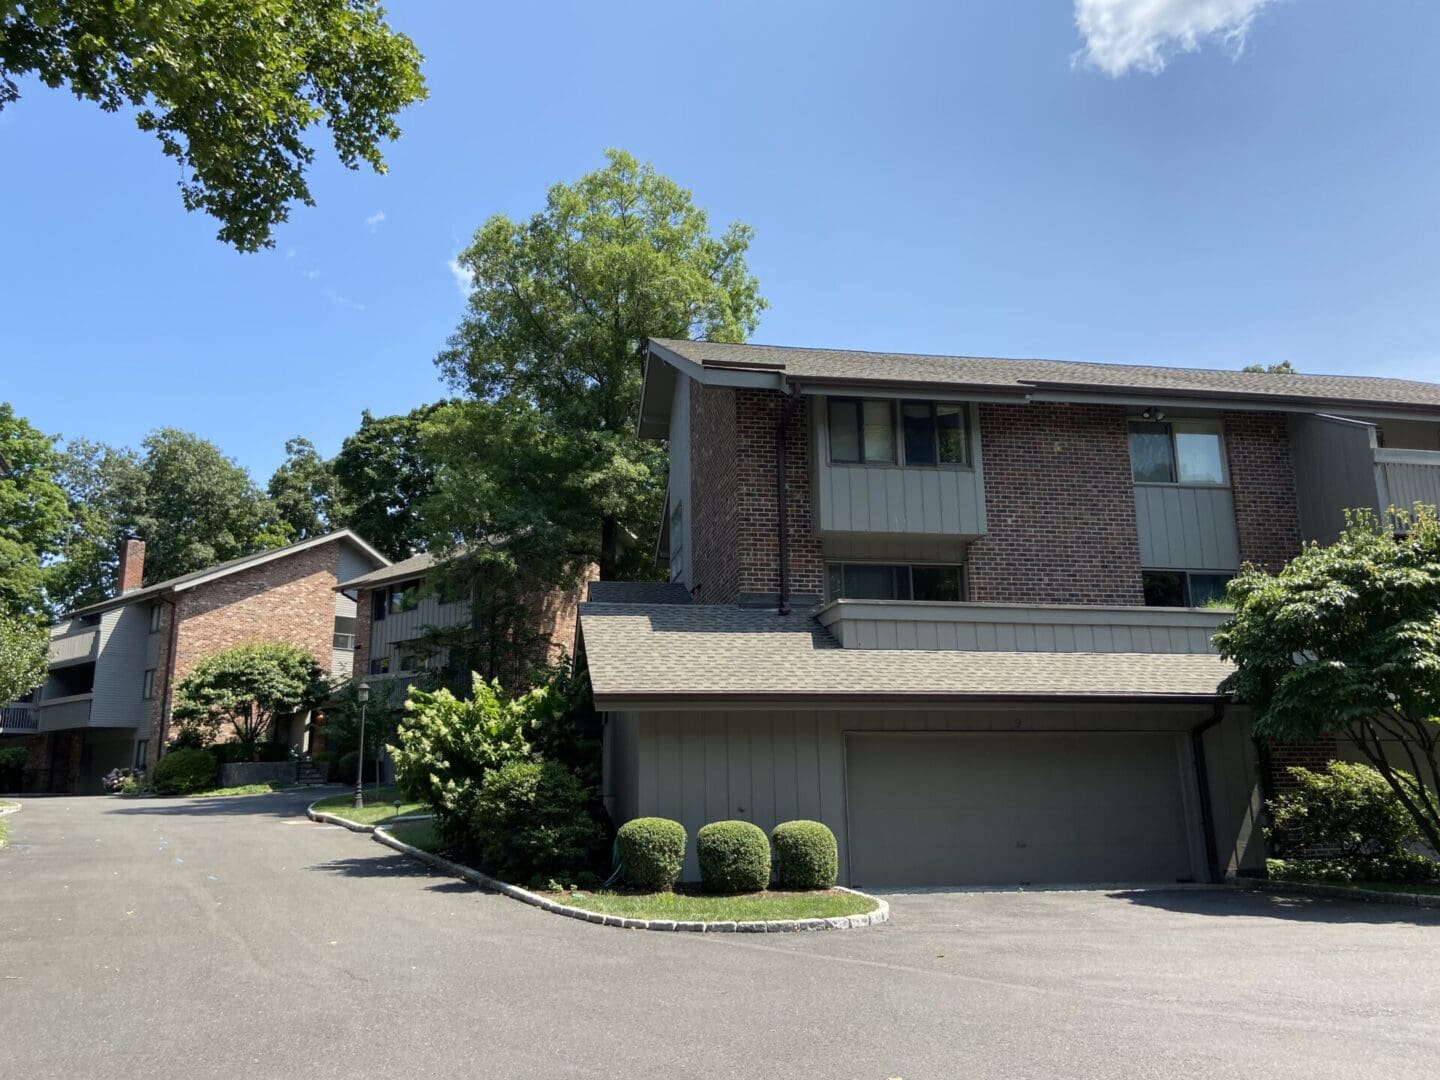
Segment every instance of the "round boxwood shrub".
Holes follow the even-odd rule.
[[[360,761],[359,751],[349,751],[339,757],[335,772],[337,781],[342,783],[355,784]]]
[[[695,840],[702,884],[706,891],[718,893],[756,892],[765,889],[769,881],[771,860],[769,843],[763,830],[752,823],[738,820],[710,823],[699,830]]]
[[[834,886],[838,875],[838,845],[833,832],[822,823],[808,820],[796,820],[777,825],[771,833],[778,879],[782,888],[798,890],[827,889]]]
[[[631,820],[621,827],[617,835],[617,844],[625,880],[632,887],[656,891],[671,890],[679,877],[686,851],[687,837],[685,829],[679,822],[663,818],[648,817]]]
[[[206,750],[195,748],[183,748],[170,750],[156,763],[152,780],[155,790],[162,795],[184,795],[214,787],[217,781],[218,765],[215,755]]]

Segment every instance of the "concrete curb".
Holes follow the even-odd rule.
[[[22,804],[17,803],[12,806],[0,806],[0,816],[15,813],[22,809]]]
[[[889,905],[887,901],[852,889],[837,887],[842,891],[874,901],[877,906],[871,913],[843,917],[747,922],[698,922],[636,919],[601,913],[558,903],[522,888],[493,878],[479,871],[409,845],[397,839],[384,826],[372,829],[372,839],[423,862],[449,875],[458,877],[549,913],[596,924],[630,929],[706,933],[767,933],[851,929],[879,925],[889,920]]]
[[[341,817],[316,810],[314,802],[307,806],[307,816],[313,821],[320,823],[333,824],[357,833],[372,833],[377,829],[375,825],[357,823]],[[434,815],[422,814],[402,816],[394,819],[390,824],[413,821],[430,820]]]
[[[1227,883],[1240,890],[1304,896],[1319,898],[1399,905],[1430,909],[1440,909],[1440,896],[1416,893],[1396,893],[1319,883],[1280,881],[1267,879],[1232,877],[1227,878]]]

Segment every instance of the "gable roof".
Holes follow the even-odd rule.
[[[1213,701],[1232,666],[1213,654],[988,652],[950,650],[846,649],[813,618],[728,605],[647,605],[586,603],[580,606],[580,629],[596,705],[602,709],[664,705],[668,702],[730,701],[935,702],[968,700],[1063,699],[1177,701]]]
[[[423,576],[439,561],[436,555],[425,552],[385,566],[364,575],[339,583],[334,587],[338,590],[345,590],[353,588],[367,588],[386,583],[414,577]]]
[[[1389,378],[1319,374],[1272,374],[1225,370],[1044,360],[935,355],[650,339],[651,355],[704,373],[753,380],[757,377],[841,386],[888,385],[1015,397],[1028,400],[1068,400],[1084,394],[1211,399],[1283,407],[1413,410],[1440,414],[1440,384]]]
[[[70,616],[98,613],[145,599],[187,590],[214,580],[335,541],[348,543],[367,558],[382,566],[389,565],[389,560],[350,528],[309,538],[280,548],[271,549],[227,561],[202,570],[178,576],[65,613]]]

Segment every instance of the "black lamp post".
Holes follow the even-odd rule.
[[[364,743],[365,731],[366,708],[371,690],[367,682],[361,682],[357,689],[357,696],[360,706],[359,748],[357,755],[357,773],[353,805],[354,809],[363,809],[364,805],[363,786],[363,775],[365,759],[365,748]]]

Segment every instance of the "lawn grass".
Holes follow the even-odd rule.
[[[290,789],[299,786],[295,784],[272,782],[264,782],[231,787],[210,789],[194,793],[191,797],[215,797],[262,794]]]
[[[385,830],[396,839],[411,846],[430,853],[439,853],[444,849],[435,831],[433,821],[415,821],[413,822],[402,822],[387,826]]]
[[[386,825],[396,817],[428,813],[428,808],[423,804],[407,800],[395,786],[385,786],[377,790],[368,786],[364,793],[365,807],[358,810],[353,807],[353,791],[320,800],[313,805],[316,810],[360,824],[371,825]],[[394,805],[398,799],[401,803],[398,813]]]
[[[634,893],[580,890],[544,894],[557,902],[595,912],[633,918],[684,921],[752,921],[827,918],[870,913],[877,906],[872,899],[846,892],[827,890],[808,892],[770,892],[716,896],[682,890],[678,892]]]

